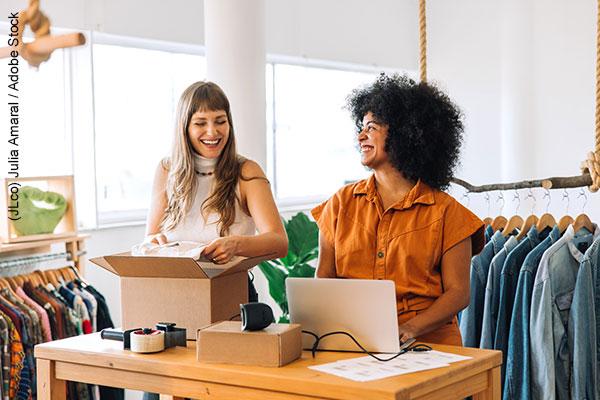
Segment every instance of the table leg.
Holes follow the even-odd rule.
[[[499,366],[488,371],[488,386],[485,391],[478,393],[473,396],[473,400],[499,400],[502,398],[501,393],[501,370]]]
[[[55,364],[53,361],[42,359],[37,359],[36,365],[37,367],[37,396],[38,400],[66,400],[66,381],[62,380],[56,379],[55,374]]]

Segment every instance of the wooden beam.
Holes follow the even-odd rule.
[[[588,173],[577,176],[565,177],[554,177],[536,180],[530,180],[508,183],[498,183],[476,186],[458,178],[454,178],[450,181],[465,188],[469,192],[476,193],[480,193],[492,191],[509,190],[513,190],[540,187],[546,189],[562,189],[592,186],[592,179],[589,173]]]

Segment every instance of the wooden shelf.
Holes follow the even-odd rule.
[[[23,242],[7,244],[0,244],[0,254],[4,253],[8,253],[16,251],[26,250],[49,246],[56,243],[65,243],[78,241],[85,240],[91,236],[88,234],[77,234],[68,236],[49,239],[35,241]]]
[[[91,234],[76,234],[68,236],[55,237],[42,240],[4,244],[0,244],[0,258],[4,257],[23,256],[51,252],[51,245],[56,244],[64,244],[66,252],[70,254],[70,258],[73,262],[75,267],[83,274],[84,273],[82,253],[85,248],[85,240],[89,238]]]

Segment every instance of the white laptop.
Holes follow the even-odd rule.
[[[286,287],[290,318],[290,322],[301,324],[302,330],[310,331],[320,336],[329,332],[344,331],[353,335],[364,348],[372,352],[397,353],[400,349],[399,333],[398,329],[395,288],[394,283],[388,280],[289,278],[287,278]],[[347,335],[333,335],[320,340],[319,349],[330,350],[362,351]],[[303,333],[303,349],[311,349],[315,340],[311,335]]]

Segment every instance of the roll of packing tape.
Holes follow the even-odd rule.
[[[149,353],[164,351],[164,341],[165,333],[161,330],[156,330],[145,328],[142,330],[138,330],[131,333],[130,340],[130,348],[132,352],[141,353]]]

